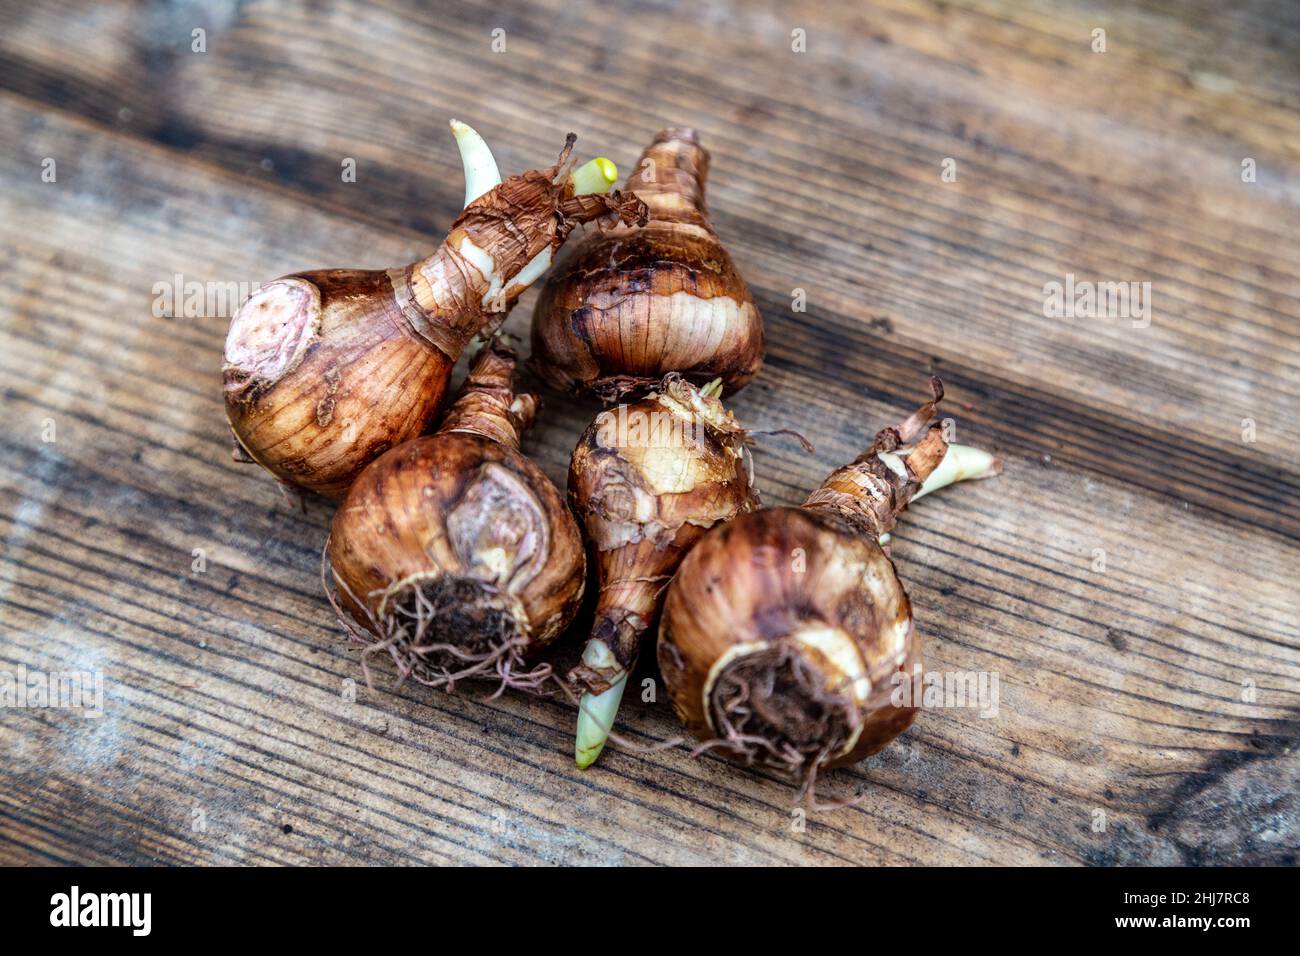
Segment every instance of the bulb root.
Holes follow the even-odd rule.
[[[501,602],[493,587],[480,580],[449,575],[415,581],[368,595],[369,601],[360,601],[343,580],[334,575],[328,561],[328,539],[322,552],[321,583],[340,623],[353,641],[363,646],[360,661],[368,688],[374,686],[368,659],[387,652],[399,674],[391,689],[396,691],[408,680],[454,693],[458,682],[470,680],[497,680],[497,689],[485,700],[495,700],[508,689],[546,697],[545,685],[554,677],[552,666],[544,662],[528,670],[524,652],[529,642],[520,632],[517,619]],[[337,591],[328,584],[330,576],[352,604],[364,612],[367,626],[363,626],[339,602]],[[380,598],[383,611],[376,615],[370,602]],[[433,639],[438,634],[456,635],[456,642]]]
[[[847,745],[858,721],[852,696],[828,685],[824,674],[787,640],[740,658],[721,671],[711,694],[712,722],[719,736],[695,746],[692,757],[717,749],[749,766],[764,766],[775,770],[800,784],[795,806],[807,798],[814,809],[830,809],[837,805],[818,804],[814,793],[818,769]]]

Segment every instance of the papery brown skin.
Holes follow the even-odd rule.
[[[686,556],[666,595],[658,644],[658,663],[675,710],[694,736],[733,759],[776,767],[809,784],[818,769],[855,763],[884,747],[912,724],[916,709],[891,703],[894,673],[912,674],[920,665],[920,650],[906,593],[878,540],[944,456],[947,444],[938,425],[931,427],[905,461],[907,477],[897,476],[876,455],[912,438],[934,414],[943,389],[934,379],[935,398],[899,427],[882,431],[866,454],[830,475],[801,508],[779,507],[743,515],[707,533]],[[760,689],[732,696],[745,698],[737,715],[753,738],[742,745],[722,726],[729,720],[722,693],[735,691],[739,683],[727,676],[747,660],[761,678],[740,681],[756,687],[772,679],[773,694]],[[798,690],[794,668],[817,679],[816,693]],[[848,666],[840,655],[846,648],[856,657]]]
[[[398,601],[410,605],[415,586],[435,595],[444,611],[432,617],[428,635],[399,637],[394,657],[404,678],[409,673],[422,682],[444,685],[449,657],[426,649],[435,641],[453,644],[477,654],[501,636],[495,629],[503,627],[514,648],[501,659],[516,665],[556,639],[577,614],[585,585],[586,563],[580,532],[561,495],[541,469],[519,451],[519,434],[532,418],[536,403],[532,396],[514,396],[510,386],[515,356],[495,343],[477,356],[465,387],[435,434],[407,441],[367,466],[346,494],[331,528],[329,558],[343,611],[378,640],[391,640]],[[472,676],[504,676],[496,669]]]
[[[577,196],[564,168],[572,138],[555,166],[510,177],[465,207],[436,253],[412,265],[386,270],[335,269],[298,273],[264,285],[235,313],[227,340],[223,370],[225,401],[231,428],[242,451],[290,487],[340,497],[366,464],[388,449],[423,432],[441,405],[452,368],[471,336],[494,329],[526,286],[510,281],[543,250],[557,251],[576,224],[614,213],[633,223],[644,215],[644,207],[631,196]],[[492,267],[466,251],[466,241],[492,258]],[[494,283],[479,266],[498,277]]]
[[[591,637],[609,646],[622,671],[632,669],[644,635],[655,620],[666,585],[686,552],[711,526],[758,507],[759,497],[751,482],[744,431],[716,397],[707,397],[685,379],[670,374],[655,393],[638,402],[601,413],[580,439],[570,463],[569,500],[591,544],[599,590]],[[570,672],[570,679],[592,694],[606,691],[619,671],[583,665]]]
[[[697,385],[722,377],[727,395],[747,384],[759,370],[764,354],[763,324],[748,288],[714,231],[703,198],[710,157],[691,129],[661,130],[624,186],[646,202],[651,220],[643,227],[621,226],[584,235],[550,274],[535,309],[532,328],[532,364],[551,386],[563,391],[595,394],[606,402],[655,384],[668,372],[679,372]]]

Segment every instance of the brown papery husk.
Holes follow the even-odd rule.
[[[880,432],[867,453],[830,475],[801,508],[779,507],[741,515],[705,534],[685,558],[667,591],[659,633],[658,663],[676,713],[701,744],[697,752],[717,751],[738,762],[774,768],[801,784],[800,793],[817,805],[813,790],[819,770],[853,764],[880,750],[913,723],[917,709],[894,703],[895,675],[910,677],[921,666],[920,650],[907,594],[878,541],[943,457],[947,445],[938,427],[926,429],[942,396],[942,384],[932,379],[933,399],[902,424]],[[908,474],[900,477],[877,458],[878,451],[893,451],[920,435],[921,439],[904,460]]]
[[[403,443],[368,466],[349,490],[332,525],[327,559],[337,588],[336,606],[351,635],[368,646],[363,662],[376,653],[387,653],[396,663],[400,682],[408,678],[450,690],[465,679],[498,680],[501,686],[540,692],[549,674],[549,666],[525,670],[527,661],[561,634],[577,614],[585,584],[585,558],[579,531],[558,490],[538,467],[518,451],[518,431],[532,415],[532,401],[520,401],[508,387],[515,359],[495,343],[477,357],[465,386],[438,433]]]
[[[570,463],[569,500],[591,543],[599,591],[591,637],[607,645],[617,662],[617,670],[595,668],[583,662],[570,673],[570,679],[592,693],[604,692],[620,671],[631,671],[643,637],[656,619],[664,590],[685,553],[713,525],[759,506],[758,495],[751,482],[745,432],[716,397],[708,396],[676,374],[665,377],[657,392],[640,401],[601,413],[580,439]]]
[[[627,195],[575,196],[568,173],[571,136],[557,165],[508,178],[464,208],[438,250],[418,263],[387,270],[330,269],[297,273],[266,284],[235,313],[227,339],[222,370],[227,413],[238,447],[282,482],[299,489],[338,498],[366,464],[398,444],[423,432],[441,405],[454,363],[472,336],[496,328],[524,287],[508,284],[485,301],[493,285],[464,250],[467,241],[491,257],[497,273],[508,281],[543,250],[557,251],[576,224],[615,215],[633,223],[644,219],[644,204]]]
[[[679,372],[697,385],[722,377],[727,395],[744,386],[756,375],[764,355],[763,323],[751,294],[714,230],[703,198],[710,157],[693,129],[661,130],[623,187],[646,202],[650,221],[642,227],[624,225],[589,233],[574,244],[547,278],[534,313],[532,329],[532,364],[549,384],[562,391],[593,394],[607,402],[655,385],[667,372]]]

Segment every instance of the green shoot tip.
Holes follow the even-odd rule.
[[[608,192],[618,177],[617,167],[609,160],[603,157],[598,157],[576,168],[571,175],[576,195],[602,194]]]
[[[604,692],[597,695],[585,693],[580,698],[575,744],[575,763],[579,769],[586,769],[597,760],[604,748],[627,683],[627,673],[625,672]]]

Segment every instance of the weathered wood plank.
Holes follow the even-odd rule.
[[[1297,210],[1295,30],[1252,10],[1193,19],[1152,7],[1107,17],[1108,53],[1089,52],[1090,11],[879,3],[855,12],[728,9],[702,27],[674,8],[448,5],[437,15],[403,4],[252,5],[237,18],[208,25],[208,54],[190,54],[182,8],[107,5],[91,20],[75,5],[24,9],[0,41],[0,131],[4,435],[0,437],[0,669],[96,667],[107,679],[106,715],[94,721],[55,711],[0,711],[7,786],[0,797],[0,859],[9,862],[606,862],[941,863],[1285,861],[1296,854],[1300,459],[1295,455],[1300,257],[1286,240]],[[287,508],[264,476],[231,462],[217,379],[224,320],[153,318],[153,285],[172,278],[255,282],[317,264],[384,266],[413,259],[453,217],[460,191],[444,113],[474,120],[511,170],[548,161],[568,127],[626,166],[659,124],[695,122],[715,156],[711,206],[768,319],[770,363],[733,406],[750,425],[805,430],[818,452],[769,439],[758,453],[759,482],[768,503],[793,502],[916,399],[930,370],[944,376],[962,440],[991,446],[1008,460],[1003,478],[928,498],[905,518],[894,549],[935,669],[1001,673],[1000,714],[934,710],[885,753],[829,781],[836,794],[867,787],[865,803],[791,829],[788,786],[709,758],[612,752],[585,775],[571,768],[571,712],[563,703],[359,688],[355,655],[339,641],[315,574],[330,507]],[[1153,282],[1152,325],[1044,318],[1041,286],[1065,276]],[[592,407],[553,396],[526,448],[558,482]],[[666,704],[632,703],[624,729],[645,744],[677,733]],[[809,53],[788,52],[792,27],[809,30]],[[359,183],[340,182],[342,157],[359,158]],[[1241,157],[1258,160],[1259,182],[1240,182]],[[508,53],[489,52],[492,27],[507,29]],[[40,181],[42,158],[58,159],[58,183]],[[956,184],[938,178],[943,157],[958,159]],[[790,312],[793,288],[807,289],[809,312]],[[1257,442],[1241,441],[1241,419],[1257,422]],[[530,296],[508,324],[526,330]]]
[[[705,127],[717,152],[759,144],[763,163],[739,162],[714,180],[719,219],[758,247],[745,264],[774,290],[768,308],[785,308],[792,287],[806,288],[826,332],[841,332],[839,315],[859,316],[864,296],[874,318],[888,320],[900,339],[923,347],[962,328],[963,354],[1024,380],[1069,381],[1075,398],[1102,413],[1139,421],[1153,410],[1181,432],[1215,445],[1237,440],[1243,418],[1268,419],[1255,448],[1263,462],[1294,457],[1294,417],[1272,412],[1279,402],[1292,399],[1298,351],[1286,340],[1261,347],[1257,323],[1276,329],[1296,317],[1295,259],[1280,275],[1271,273],[1262,245],[1276,239],[1277,184],[1286,168],[1263,177],[1249,204],[1238,176],[1206,176],[1207,150],[1191,141],[1199,174],[1162,193],[1143,188],[1154,135],[1136,123],[1092,137],[1123,148],[1087,155],[1087,173],[1074,158],[1082,151],[1051,137],[1028,165],[1013,151],[977,157],[989,167],[949,189],[937,182],[937,158],[964,141],[897,144],[899,125],[859,133],[853,100],[840,93],[770,115],[730,119],[735,102],[716,106]],[[325,43],[314,91],[251,92],[245,77],[285,53],[276,44],[302,44],[319,22],[291,17],[278,32],[251,20],[231,27],[223,57],[165,56],[179,93],[166,103],[154,95],[156,83],[125,70],[112,80],[136,117],[152,104],[163,127],[200,123],[248,129],[255,144],[209,142],[196,132],[182,144],[200,154],[248,168],[269,157],[279,181],[350,208],[383,211],[433,233],[455,207],[446,199],[431,217],[417,195],[436,170],[453,170],[449,144],[428,112],[426,90],[452,87],[444,96],[450,110],[499,76],[559,85],[565,107],[592,77],[580,64],[551,77],[535,44],[509,54],[472,56],[461,81],[426,66],[427,73],[409,74],[407,60],[441,64],[451,49],[424,58],[399,46],[378,59],[378,75],[355,77],[347,48]],[[1161,317],[1151,328],[1133,331],[1120,322],[1080,322],[1069,328],[1041,317],[1041,285],[1072,271],[1082,276],[1132,276],[1152,282]],[[373,142],[399,152],[399,168],[380,161],[363,189],[339,181],[337,159]],[[522,165],[553,149],[557,133],[509,102],[501,124],[536,145]],[[622,103],[593,125],[631,157],[655,118],[633,126]],[[1050,81],[1042,110],[1026,117],[1004,96],[998,122],[1032,126],[1039,137],[1049,104],[1070,82],[1043,68],[1034,81]],[[359,143],[350,123],[379,97],[387,105],[378,130]],[[287,167],[266,149],[267,142],[325,142]],[[368,9],[355,19],[356,32],[394,33],[383,12]],[[1131,182],[1121,208],[1097,173],[1116,169]],[[872,239],[865,255],[845,255],[841,236],[865,229]],[[974,94],[966,78],[948,109],[967,123]],[[438,41],[463,47],[474,38],[469,27],[438,31]],[[556,30],[551,19],[521,15],[518,29]],[[1209,112],[1209,96],[1193,86],[1182,98]],[[850,192],[843,209],[825,199],[831,189]],[[673,63],[685,72],[698,60],[677,54]],[[1274,254],[1285,267],[1289,249],[1274,242]],[[822,127],[846,133],[850,140],[825,138]],[[683,108],[672,86],[668,110]],[[1077,200],[1081,179],[1096,188]],[[733,92],[725,83],[707,103]],[[174,143],[166,127],[150,133]],[[1138,118],[1149,122],[1161,114],[1149,109]],[[1128,225],[1150,224],[1134,238]],[[1085,52],[1081,65],[1105,58]],[[692,92],[690,113],[702,111]]]

